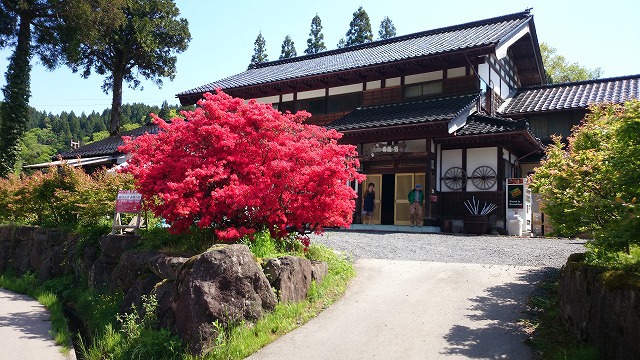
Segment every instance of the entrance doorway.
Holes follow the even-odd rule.
[[[394,225],[395,186],[395,174],[382,174],[381,201],[381,224],[386,225]]]

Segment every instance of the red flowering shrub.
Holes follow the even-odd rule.
[[[349,226],[354,208],[356,195],[347,182],[351,180],[362,181],[363,177],[356,170],[358,163],[354,146],[337,144],[341,135],[335,131],[302,123],[310,115],[304,112],[282,114],[267,105],[252,100],[245,104],[244,100],[219,92],[205,94],[195,111],[182,113],[187,119],[174,118],[170,124],[155,116],[155,120],[161,129],[157,135],[145,135],[132,140],[128,139],[121,151],[130,152],[131,156],[125,171],[133,174],[138,188],[155,214],[166,219],[174,233],[183,232],[194,224],[202,228],[213,227],[220,240],[232,241],[262,229],[269,229],[278,237],[286,235],[292,229],[308,228],[319,233],[325,226]]]

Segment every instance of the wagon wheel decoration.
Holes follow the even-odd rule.
[[[459,167],[450,167],[444,174],[443,179],[446,187],[452,190],[460,190],[465,186],[467,179],[465,171]]]
[[[492,188],[496,183],[497,178],[496,173],[494,169],[488,166],[478,166],[472,173],[472,182],[475,187],[481,190],[488,190]]]

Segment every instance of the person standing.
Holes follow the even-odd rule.
[[[363,219],[363,224],[367,224],[367,219],[370,225],[375,207],[375,193],[374,189],[375,185],[369,182],[367,190],[363,198],[363,205],[362,209]]]
[[[420,184],[416,184],[414,189],[409,192],[407,197],[410,205],[410,210],[411,226],[422,226],[422,206],[424,199],[424,194],[422,191]]]

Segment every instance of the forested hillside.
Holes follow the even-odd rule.
[[[108,127],[111,110],[106,108],[102,113],[95,112],[78,114],[65,112],[54,114],[30,108],[30,113],[27,130],[20,142],[21,148],[20,155],[16,165],[16,171],[23,165],[46,162],[54,156],[71,148],[71,142],[78,142],[82,145],[109,137]],[[183,108],[176,105],[168,105],[166,100],[161,107],[145,105],[141,103],[128,104],[122,105],[122,117],[123,131],[130,130],[143,125],[152,120],[149,114],[154,113],[165,119],[169,119],[187,108]]]

